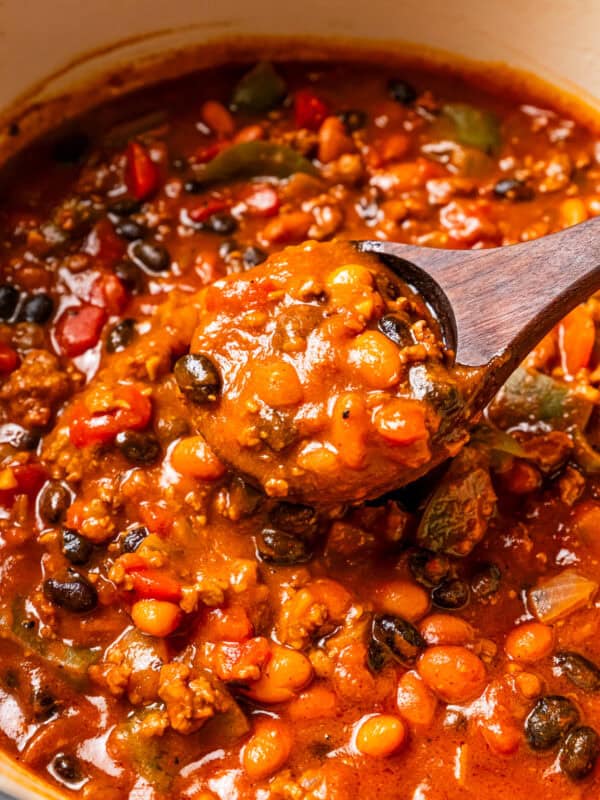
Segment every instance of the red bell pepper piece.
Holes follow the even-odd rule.
[[[66,309],[56,323],[55,333],[57,342],[62,352],[67,356],[72,358],[80,355],[96,345],[99,341],[102,328],[107,318],[106,310],[89,304],[85,304]]]
[[[137,569],[129,570],[128,573],[131,577],[134,591],[141,598],[163,600],[174,602],[178,602],[182,597],[181,585],[167,570],[148,568],[150,569]]]
[[[136,200],[144,200],[150,196],[158,187],[159,181],[159,174],[157,165],[153,162],[144,146],[138,142],[133,141],[128,145],[127,152],[127,161],[125,173],[125,180],[128,190]]]
[[[78,447],[82,447],[92,444],[111,442],[118,433],[127,430],[142,430],[148,425],[152,412],[151,400],[132,385],[117,385],[107,397],[106,410],[90,410],[86,405],[85,401],[81,401],[73,407],[69,431],[71,442]]]
[[[300,128],[306,128],[314,131],[318,130],[323,122],[329,115],[329,109],[327,104],[310,89],[303,89],[296,92],[294,96],[294,115],[296,126]]]
[[[126,247],[124,241],[118,236],[109,220],[103,219],[96,224],[87,237],[83,246],[84,252],[92,256],[100,263],[107,266],[112,266],[123,257]]]
[[[123,311],[128,301],[128,294],[122,282],[113,274],[107,273],[99,276],[94,282],[90,291],[88,301],[93,305],[106,310],[110,314],[117,314]]]
[[[229,201],[217,198],[207,200],[204,204],[188,210],[188,215],[191,220],[198,223],[202,223],[214,214],[229,209],[230,205]]]
[[[13,371],[17,366],[19,362],[19,358],[17,352],[8,345],[0,342],[0,374],[7,374]]]

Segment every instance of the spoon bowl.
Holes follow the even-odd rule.
[[[438,321],[447,347],[454,351],[456,363],[466,367],[480,368],[477,385],[469,401],[469,416],[482,409],[530,351],[566,314],[600,287],[600,217],[532,241],[495,248],[475,250],[450,250],[420,247],[391,242],[363,241],[354,243],[359,251],[375,254],[385,265],[413,287],[426,301]]]
[[[381,241],[310,243],[284,249],[250,271],[217,281],[203,297],[189,353],[175,365],[175,378],[191,406],[195,427],[221,460],[272,497],[312,505],[328,506],[370,499],[409,483],[458,452],[468,440],[472,422],[531,349],[566,313],[600,286],[600,218],[528,243],[484,250],[431,249]]]

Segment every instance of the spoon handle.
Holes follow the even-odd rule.
[[[491,249],[466,251],[432,249],[380,242],[379,251],[411,262],[431,276],[446,295],[454,312],[457,362],[467,366],[481,366],[490,364],[494,384],[500,385],[525,356],[562,317],[600,287],[600,216],[586,222],[529,242]]]

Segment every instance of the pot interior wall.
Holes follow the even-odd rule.
[[[339,37],[359,37],[372,40],[410,41],[487,62],[501,61],[539,75],[564,88],[583,90],[593,97],[600,97],[600,48],[596,39],[600,24],[600,5],[592,0],[489,0],[483,5],[476,0],[447,3],[442,0],[372,0],[366,6],[353,0],[304,0],[300,11],[296,4],[257,0],[250,5],[234,0],[222,0],[218,3],[194,0],[146,0],[141,6],[138,0],[123,0],[113,4],[103,0],[57,0],[50,4],[36,4],[34,25],[31,18],[32,9],[17,0],[6,0],[0,6],[0,108],[5,107],[39,81],[73,63],[72,68],[60,73],[36,95],[36,100],[64,91],[93,71],[105,70],[171,47],[184,47],[217,37],[255,34]],[[96,51],[96,57],[79,64],[73,64],[82,54]],[[119,40],[123,44],[115,49],[105,50]]]

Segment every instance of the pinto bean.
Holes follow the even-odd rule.
[[[418,661],[418,670],[419,674],[429,688],[444,701],[448,703],[463,703],[475,699],[483,692],[486,682],[486,672],[483,662],[472,652],[461,646],[440,646],[429,647]]]

